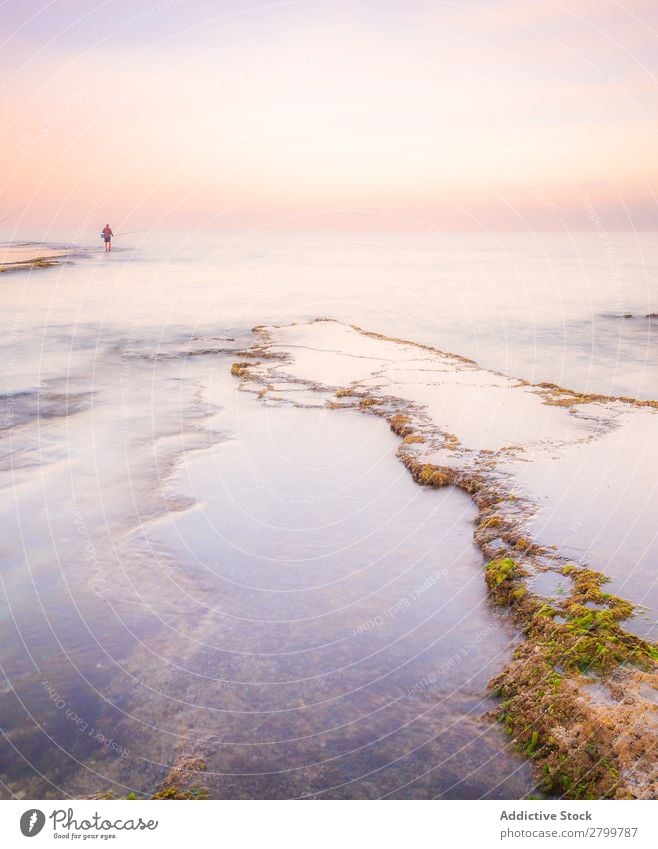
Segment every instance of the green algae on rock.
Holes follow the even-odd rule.
[[[502,706],[497,715],[518,748],[534,761],[545,791],[571,798],[633,798],[641,794],[624,777],[640,756],[637,747],[633,759],[617,745],[609,707],[607,721],[596,712],[597,723],[583,698],[581,687],[595,676],[604,682],[616,674],[617,687],[623,676],[631,692],[634,675],[646,680],[657,680],[656,650],[651,644],[623,630],[618,622],[633,614],[633,606],[627,601],[601,592],[600,587],[608,579],[600,573],[567,565],[562,571],[573,579],[573,590],[560,604],[546,605],[541,598],[528,591],[523,580],[527,571],[510,557],[487,563],[486,581],[494,603],[511,609],[525,637],[508,666],[491,681],[494,694],[502,698]],[[642,723],[633,723],[628,709],[621,704],[618,711],[638,741],[642,741],[641,750],[647,777],[651,776],[651,756],[656,744],[652,731]],[[604,602],[607,608],[597,612],[583,605]]]

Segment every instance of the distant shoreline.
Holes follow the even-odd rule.
[[[21,244],[0,248],[0,273],[36,268],[51,267],[59,264],[62,259],[69,257],[76,253],[76,249],[70,248],[57,249],[41,245],[26,246]]]

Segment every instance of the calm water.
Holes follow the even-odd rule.
[[[644,317],[658,310],[658,237],[654,234],[500,234],[486,237],[472,234],[274,234],[151,234],[117,239],[112,256],[97,253],[84,263],[10,281],[3,278],[3,326],[24,334],[36,332],[43,352],[56,353],[56,332],[72,336],[71,349],[85,344],[87,330],[97,334],[99,327],[144,335],[144,327],[166,339],[174,329],[201,331],[239,330],[254,324],[329,316],[392,335],[408,337],[471,357],[483,366],[536,381],[549,380],[575,389],[646,398],[658,398],[657,322]],[[65,244],[67,234],[57,234]]]
[[[394,457],[395,440],[381,422],[322,410],[270,409],[236,388],[229,366],[253,325],[329,316],[460,353],[508,374],[606,393],[658,398],[655,325],[643,316],[655,310],[658,246],[655,236],[476,236],[289,234],[264,236],[150,236],[105,256],[98,252],[57,268],[3,275],[0,284],[4,380],[0,426],[0,514],[2,518],[0,636],[4,677],[1,690],[3,794],[63,796],[103,789],[150,791],[180,752],[199,751],[206,760],[212,796],[520,796],[533,789],[527,766],[506,749],[504,734],[484,720],[486,681],[508,658],[516,635],[485,602],[481,555],[471,542],[473,508],[458,492],[427,492],[413,485]]]

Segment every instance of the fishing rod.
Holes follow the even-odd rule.
[[[142,233],[149,232],[148,230],[139,230],[137,231],[131,231],[115,234],[114,233],[115,237]]]
[[[8,220],[12,217],[23,211],[26,207],[22,207],[24,208],[19,209],[2,219],[0,219],[0,224],[1,224]]]

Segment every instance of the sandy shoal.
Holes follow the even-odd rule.
[[[32,246],[11,246],[9,247],[0,247],[0,266],[11,266],[31,263],[40,261],[55,260],[70,255],[71,249],[55,249],[46,247]]]

